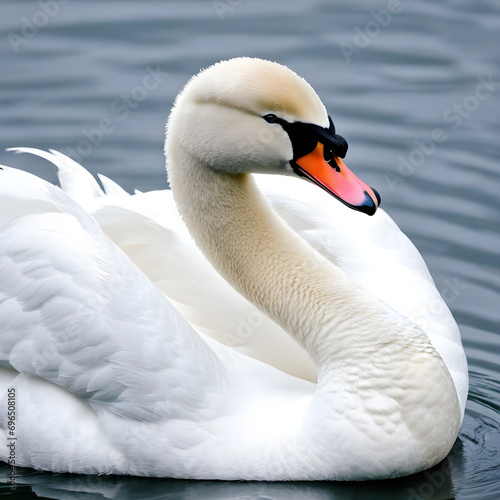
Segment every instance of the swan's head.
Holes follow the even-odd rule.
[[[373,215],[381,201],[378,193],[355,176],[342,162],[347,150],[347,142],[336,133],[334,125],[319,97],[308,83],[287,67],[273,62],[251,58],[237,58],[218,63],[201,72],[190,80],[178,97],[169,119],[167,130],[166,151],[169,158],[176,157],[176,150],[181,149],[198,163],[213,169],[231,174],[252,173],[273,173],[302,176],[317,184],[351,208]]]

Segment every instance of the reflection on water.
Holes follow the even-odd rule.
[[[57,475],[18,469],[16,480],[18,485],[31,485],[32,489],[38,496],[56,499],[72,498],[79,499],[106,499],[143,500],[146,491],[149,500],[172,498],[179,500],[248,500],[252,499],[273,500],[328,500],[332,499],[355,500],[369,500],[393,498],[411,498],[448,499],[453,497],[455,475],[463,475],[463,461],[462,443],[458,440],[450,457],[434,468],[426,472],[406,478],[380,482],[352,483],[298,482],[277,483],[253,482],[189,481],[145,478],[92,476],[82,476],[67,474]]]
[[[129,189],[145,190],[166,187],[162,150],[164,123],[175,95],[194,72],[218,60],[241,55],[263,57],[287,64],[305,77],[317,90],[332,115],[340,134],[349,140],[348,164],[369,184],[381,191],[383,206],[416,243],[460,325],[471,373],[471,388],[465,419],[458,440],[446,461],[427,472],[398,480],[364,483],[233,483],[118,477],[60,475],[17,469],[16,480],[17,498],[141,499],[463,499],[496,498],[500,489],[500,356],[499,277],[500,247],[498,231],[500,188],[498,141],[498,62],[499,28],[496,2],[434,1],[404,2],[388,16],[387,0],[269,2],[265,0],[212,2],[201,0],[158,2],[90,1],[59,3],[55,15],[43,14],[37,1],[4,2],[0,25],[3,64],[0,124],[2,147],[29,146],[77,153],[88,170],[105,174]],[[30,155],[13,157],[0,151],[1,162],[29,170],[53,180],[52,174]],[[21,30],[36,14],[39,26],[29,35]],[[7,465],[0,466],[0,482],[6,483]],[[24,37],[13,50],[11,33]],[[10,492],[8,485],[0,486],[0,495]],[[99,128],[105,118],[109,126]]]

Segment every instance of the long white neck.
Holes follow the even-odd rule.
[[[388,417],[389,429],[400,429],[391,436],[384,437],[387,446],[394,439],[393,447],[400,447],[403,433],[408,441],[408,450],[397,450],[397,457],[387,455],[394,464],[403,462],[409,473],[437,463],[449,452],[460,423],[460,412],[455,389],[448,370],[424,333],[349,280],[339,268],[321,257],[277,216],[260,193],[251,175],[245,174],[234,175],[214,170],[196,161],[180,147],[169,149],[169,179],[180,212],[197,244],[219,273],[238,291],[279,324],[303,346],[315,362],[318,373],[318,388],[309,409],[313,419],[309,427],[322,435],[313,437],[311,433],[304,442],[325,442],[338,448],[341,429],[322,422],[338,419],[338,401],[350,400],[364,418],[373,419],[372,425],[385,434],[384,419]],[[366,451],[376,443],[369,434],[352,432],[351,438],[361,440]],[[424,400],[425,412],[415,411]],[[322,452],[331,455],[327,443]],[[326,456],[325,461],[334,460],[333,456]],[[357,424],[362,429],[365,424],[361,421]],[[437,384],[441,390],[433,392]],[[385,466],[381,462],[373,468]],[[340,471],[341,463],[334,463]]]
[[[352,283],[339,268],[323,258],[298,236],[280,219],[260,193],[251,174],[227,174],[197,164],[187,155],[182,155],[182,172],[170,167],[169,178],[179,210],[195,241],[219,273],[238,291],[279,324],[309,352],[318,368],[323,368],[334,360],[345,359],[345,349],[367,344],[386,343],[392,338],[391,329],[403,329],[396,315],[391,319],[381,303]]]

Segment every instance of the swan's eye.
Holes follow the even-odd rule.
[[[266,114],[268,115],[264,115],[263,118],[266,122],[271,123],[276,123],[278,122],[278,118],[276,115],[272,114]]]

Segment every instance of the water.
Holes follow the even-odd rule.
[[[53,148],[74,155],[93,173],[102,172],[130,190],[166,188],[162,150],[164,124],[175,95],[192,74],[218,60],[243,55],[272,59],[292,67],[314,86],[334,118],[338,131],[349,141],[348,163],[364,180],[381,192],[384,207],[418,246],[460,326],[470,366],[471,387],[465,420],[458,439],[447,460],[429,472],[398,480],[358,484],[310,483],[271,484],[181,481],[51,474],[17,469],[16,492],[0,485],[0,494],[12,498],[265,499],[464,499],[497,498],[500,487],[500,355],[499,248],[500,184],[498,143],[500,19],[497,2],[440,1],[283,1],[247,0],[143,2],[108,1],[62,2],[42,2],[2,1],[0,21],[2,54],[0,136],[0,161],[54,180],[54,173],[42,160],[5,153],[2,149],[14,146]],[[4,479],[8,468],[2,465],[0,472]]]

